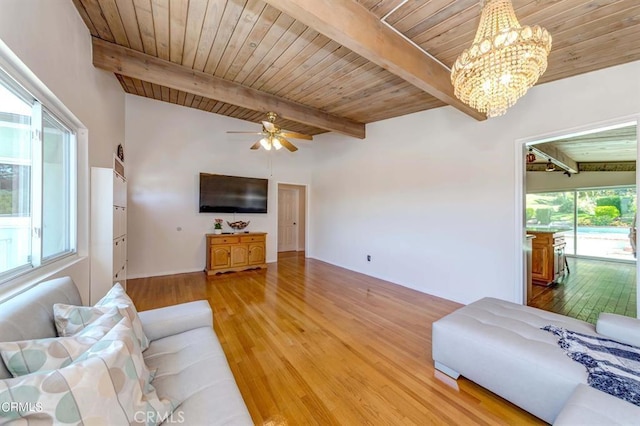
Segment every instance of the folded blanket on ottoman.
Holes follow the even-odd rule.
[[[592,387],[634,404],[640,406],[640,348],[609,339],[572,331],[549,324],[541,329],[552,333],[559,337],[558,344],[566,352],[569,357],[585,366],[588,372],[588,384]]]

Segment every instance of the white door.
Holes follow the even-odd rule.
[[[278,188],[278,251],[293,251],[297,250],[298,240],[298,190],[289,188]]]

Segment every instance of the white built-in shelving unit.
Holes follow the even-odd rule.
[[[91,174],[91,270],[90,303],[94,304],[104,296],[115,283],[120,282],[126,290],[127,268],[127,184],[124,174],[124,164],[114,155],[114,168],[92,167]]]

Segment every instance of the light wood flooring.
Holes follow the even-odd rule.
[[[468,425],[545,424],[536,418],[479,386],[463,378],[455,381],[434,370],[431,355],[431,323],[461,306],[455,303],[311,259],[299,253],[280,254],[278,264],[269,264],[268,269],[226,274],[207,278],[203,272],[133,280],[128,281],[128,291],[138,308],[143,310],[200,299],[208,299],[214,312],[214,326],[246,404],[256,424],[275,425],[317,424],[322,425],[427,425],[431,424]]]
[[[528,305],[565,315],[595,324],[600,312],[609,312],[632,317],[636,317],[637,302],[636,295],[636,264],[627,263],[575,258],[567,258],[570,272],[563,277],[560,282],[549,287],[533,286],[532,299]]]

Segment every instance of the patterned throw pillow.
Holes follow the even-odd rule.
[[[0,399],[8,409],[0,411],[0,424],[22,418],[32,424],[133,424],[154,425],[162,422],[177,405],[166,399],[159,399],[152,385],[148,382],[149,372],[145,365],[137,338],[131,329],[129,318],[123,318],[111,331],[69,366],[54,371],[37,373],[0,381]]]
[[[14,377],[41,371],[50,371],[67,366],[90,348],[107,334],[123,317],[117,308],[111,308],[107,313],[101,316],[77,334],[71,337],[48,338],[11,342],[0,342],[0,354],[7,368]]]
[[[55,304],[53,308],[55,324],[59,336],[64,337],[74,335],[101,316],[111,308],[116,307],[121,310],[121,313],[130,320],[133,326],[133,330],[139,341],[143,351],[149,347],[149,341],[144,332],[137,311],[133,303],[119,283],[116,283],[105,296],[92,307],[77,306],[62,304]]]

